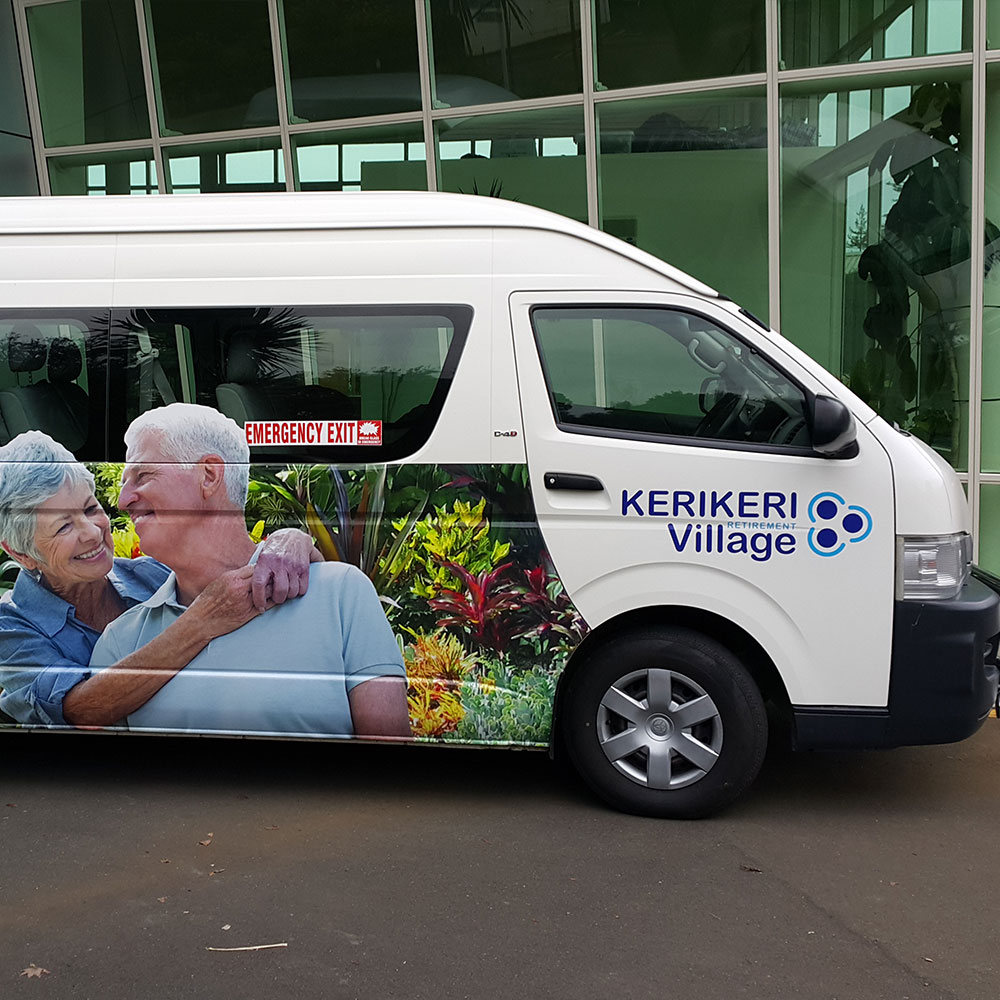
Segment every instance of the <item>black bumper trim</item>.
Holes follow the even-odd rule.
[[[996,703],[998,683],[997,653],[1000,636],[1000,596],[984,581],[975,577],[954,600],[935,602],[896,601],[894,612],[892,654],[888,706],[868,708],[829,706],[793,706],[796,746],[803,749],[877,748],[957,742],[975,733]]]

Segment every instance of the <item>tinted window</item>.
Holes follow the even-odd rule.
[[[139,412],[177,400],[214,406],[241,424],[286,421],[350,422],[379,430],[381,445],[331,444],[318,449],[307,444],[254,446],[254,459],[270,460],[381,461],[409,455],[427,441],[445,398],[473,311],[466,306],[398,307],[377,309],[308,307],[153,309],[114,313],[116,368],[125,377],[120,397],[125,406],[113,419],[123,429]]]
[[[9,310],[0,313],[0,445],[27,430],[41,430],[60,442],[81,459],[104,459],[104,446],[108,320],[107,313],[61,312],[50,310]]]
[[[556,421],[566,429],[589,428],[616,433],[651,434],[787,446],[808,446],[804,396],[801,390],[745,343],[702,316],[664,308],[534,308],[532,318]]]

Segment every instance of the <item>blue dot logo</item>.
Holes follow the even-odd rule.
[[[842,552],[848,545],[860,542],[867,538],[872,531],[873,523],[870,513],[861,506],[848,504],[844,498],[834,492],[824,492],[813,497],[808,506],[809,521],[816,526],[809,529],[808,542],[810,549],[819,556],[832,557]]]
[[[836,517],[838,510],[838,506],[832,499],[825,499],[816,505],[816,515],[823,520],[831,520]]]

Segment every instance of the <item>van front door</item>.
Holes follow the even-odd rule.
[[[575,605],[593,627],[636,609],[695,608],[733,622],[758,641],[778,668],[793,705],[884,706],[887,702],[894,585],[894,513],[890,463],[878,440],[859,422],[857,456],[840,459],[822,458],[811,450],[807,398],[829,391],[759,331],[720,305],[693,296],[644,294],[517,293],[510,300],[528,466],[538,520],[556,568]]]

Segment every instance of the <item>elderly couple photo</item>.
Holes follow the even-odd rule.
[[[209,406],[175,403],[140,414],[125,433],[126,460],[118,506],[132,518],[144,555],[132,559],[114,558],[109,518],[95,496],[93,474],[61,445],[40,431],[22,433],[0,449],[0,546],[21,567],[12,590],[0,602],[0,711],[21,725],[40,727],[120,727],[151,731],[311,736],[410,737],[406,677],[401,653],[371,581],[354,565],[322,561],[309,536],[295,529],[278,530],[258,546],[249,537],[244,516],[249,476],[250,451],[240,425]]]

